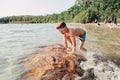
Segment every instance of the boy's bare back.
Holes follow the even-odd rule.
[[[78,36],[84,33],[84,30],[80,28],[68,28],[69,30],[69,34],[73,36]]]

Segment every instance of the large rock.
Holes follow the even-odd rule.
[[[86,61],[86,59],[82,56],[77,54],[71,55],[69,54],[65,51],[63,46],[58,44],[53,44],[55,45],[50,45],[45,47],[37,53],[35,54],[33,54],[26,58],[22,63],[24,67],[25,71],[25,73],[20,76],[18,80],[74,80],[74,79],[76,75],[79,76],[83,76],[84,72],[84,71],[85,70],[81,69],[80,64],[81,61]]]

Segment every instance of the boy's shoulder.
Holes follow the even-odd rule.
[[[70,36],[74,34],[74,28],[69,28],[69,32]]]

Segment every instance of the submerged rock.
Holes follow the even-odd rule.
[[[45,47],[37,53],[35,54],[33,54],[26,58],[22,63],[23,67],[24,65],[25,73],[20,76],[18,80],[74,80],[74,79],[76,75],[79,76],[83,76],[84,72],[84,71],[80,66],[81,61],[86,61],[86,59],[82,56],[77,54],[71,55],[66,52],[63,46],[58,44],[53,44],[55,45],[50,45],[46,47]],[[92,76],[94,77],[93,74]]]

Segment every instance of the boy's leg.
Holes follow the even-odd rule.
[[[83,34],[79,36],[79,38],[81,41],[80,46],[80,50],[87,51],[83,46],[84,46],[85,39],[86,37],[86,32],[83,33]]]
[[[81,42],[80,45],[80,50],[87,51],[83,46],[84,46],[84,42]]]

